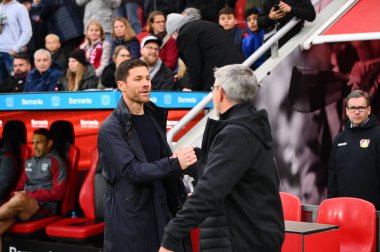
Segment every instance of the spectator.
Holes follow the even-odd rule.
[[[247,10],[246,9],[245,16],[247,26],[247,30],[248,36],[246,36],[243,40],[242,45],[242,49],[245,57],[247,58],[253,54],[264,42],[264,29],[259,27],[258,28],[257,20],[261,11],[258,8],[254,7]],[[263,55],[252,65],[251,69],[255,70],[256,69],[265,61],[265,55]]]
[[[46,20],[48,27],[48,32],[55,34],[60,38],[61,49],[66,56],[75,49],[82,40],[83,36],[83,24],[79,14],[78,8],[74,0],[44,0],[44,6],[40,13],[40,17],[42,20]]]
[[[83,22],[85,26],[90,20],[98,20],[101,24],[105,32],[105,39],[111,42],[112,22],[113,14],[115,9],[121,4],[121,0],[76,0],[76,3],[80,6],[85,6],[85,10]]]
[[[0,205],[4,203],[5,200],[9,199],[11,190],[15,188],[17,182],[18,176],[20,172],[18,167],[17,162],[12,152],[8,142],[4,139],[0,139]]]
[[[159,53],[162,42],[161,40],[153,36],[147,36],[142,40],[141,45],[141,52],[142,56],[141,59],[146,62],[149,68],[149,72],[152,86],[152,90],[174,90],[174,77],[170,69],[168,69],[159,57]]]
[[[58,91],[57,81],[62,72],[59,70],[52,67],[51,55],[50,52],[45,49],[38,49],[34,54],[34,62],[35,68],[28,74],[27,79],[25,85],[24,92],[35,92],[54,91]]]
[[[186,197],[186,194],[182,179],[182,170],[195,163],[197,159],[194,150],[190,147],[184,148],[173,157],[165,138],[166,112],[149,101],[151,86],[148,68],[145,62],[139,59],[131,59],[120,64],[116,71],[116,80],[122,96],[115,111],[103,122],[99,130],[98,141],[98,147],[102,171],[108,186],[104,197],[105,215],[104,252],[133,251],[158,251],[164,227],[181,206]],[[191,251],[190,239],[176,248],[176,252]]]
[[[124,45],[127,47],[131,54],[131,59],[140,58],[140,46],[135,34],[129,23],[125,18],[120,17],[113,19],[112,28],[113,26],[112,35],[112,50],[111,55],[112,55],[117,45]]]
[[[115,49],[113,56],[113,61],[110,65],[105,68],[101,78],[101,83],[104,87],[116,89],[117,85],[115,79],[115,72],[117,68],[123,61],[131,59],[131,56],[129,51],[128,48],[122,45],[118,45]]]
[[[380,155],[380,128],[376,116],[371,114],[371,107],[368,93],[360,90],[355,90],[348,95],[346,99],[346,113],[349,119],[346,124],[345,130],[335,137],[329,163],[328,178],[328,198],[339,197],[354,197],[366,200],[374,204],[377,210],[380,210],[380,177],[379,173],[380,165],[379,159]]]
[[[237,0],[212,0],[214,1],[208,0],[188,0],[186,6],[187,8],[192,7],[197,9],[200,10],[201,14],[203,20],[211,21],[217,23],[218,23],[218,14],[221,9],[225,7],[228,7],[234,9]]]
[[[126,17],[129,22],[135,33],[135,34],[139,34],[142,30],[140,21],[138,13],[139,13],[138,9],[140,1],[141,0],[123,0],[120,6],[116,9],[116,13],[118,17]]]
[[[3,0],[0,4],[0,75],[0,83],[3,83],[4,80],[11,75],[13,67],[13,58],[15,54],[24,51],[32,35],[32,30],[29,15],[25,7],[16,0]]]
[[[263,110],[257,111],[253,105],[258,85],[254,72],[246,66],[235,64],[215,69],[215,83],[213,87],[213,103],[220,120],[208,119],[202,143],[202,158],[197,167],[184,170],[196,180],[197,184],[192,195],[188,198],[183,207],[170,222],[165,229],[160,252],[176,251],[177,243],[187,235],[193,228],[200,227],[200,251],[262,251],[280,252],[284,236],[284,222],[281,201],[279,194],[279,179],[275,162],[270,126],[267,112]]]
[[[34,156],[28,160],[25,165],[25,172],[17,185],[16,190],[10,200],[4,203],[0,208],[0,235],[4,234],[15,222],[20,221],[37,220],[56,215],[59,211],[59,205],[64,197],[66,189],[67,165],[61,158],[51,151],[52,143],[50,136],[50,132],[46,129],[41,128],[34,131],[32,141],[34,152]]]
[[[105,34],[102,25],[98,21],[94,20],[90,20],[87,25],[86,32],[86,38],[84,42],[79,47],[85,51],[87,60],[95,67],[96,76],[100,78],[102,74],[105,67],[109,65],[109,59],[111,56],[111,43],[105,40]]]
[[[242,47],[242,40],[244,36],[244,31],[240,28],[236,26],[237,22],[235,16],[234,10],[229,7],[225,7],[220,10],[218,14],[219,16],[219,25],[221,25],[225,31],[227,31],[231,36],[235,44],[241,49]]]
[[[166,23],[166,17],[164,13],[160,11],[154,11],[149,14],[148,20],[148,32],[163,41],[160,50],[159,57],[171,71],[174,71],[177,66],[178,58],[178,50],[176,45],[176,41],[170,36],[166,36],[167,34],[165,25]]]
[[[44,39],[48,33],[47,25],[46,21],[40,18],[40,14],[44,6],[44,2],[40,0],[33,0],[29,12],[31,20],[33,34],[31,39],[28,44],[28,52],[32,55],[35,51],[39,49],[44,48]]]
[[[58,84],[60,88],[64,91],[77,91],[89,89],[93,89],[97,88],[99,81],[98,76],[97,78],[93,65],[87,62],[84,50],[80,49],[71,53],[69,56],[69,60],[68,67],[61,76],[58,80]]]
[[[189,86],[181,87],[182,90],[205,91],[209,91],[214,81],[213,73],[212,72],[213,68],[236,63],[242,63],[244,60],[244,56],[239,48],[237,48],[231,38],[218,24],[202,20],[198,20],[194,17],[173,13],[168,15],[167,19],[166,28],[167,32],[175,38],[177,38],[177,44],[179,56],[187,66]]]
[[[201,13],[199,9],[191,7],[187,7],[189,8],[186,8],[180,13],[185,16],[190,16],[194,17],[198,19],[202,19]]]
[[[61,46],[60,39],[57,35],[53,34],[48,34],[45,38],[45,47],[51,54],[53,65],[55,67],[60,68],[58,69],[63,70],[66,68],[67,64],[67,60],[66,56],[61,49]]]
[[[22,92],[24,89],[25,84],[27,76],[29,73],[31,69],[31,65],[29,60],[29,56],[26,54],[16,54],[15,56],[14,54],[13,65],[13,75],[7,78],[4,82],[0,84],[0,92],[5,92],[3,93],[12,92]]]
[[[282,1],[274,0],[265,0],[263,13],[259,16],[258,21],[258,26],[267,30],[275,28],[277,30],[281,29],[284,25],[294,17],[302,19],[299,23],[286,34],[279,42],[280,47],[284,44],[301,30],[304,24],[304,19],[310,22],[314,20],[316,16],[315,10],[310,0],[300,0],[292,1],[286,0]]]

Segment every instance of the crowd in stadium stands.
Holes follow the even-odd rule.
[[[167,0],[163,1],[109,0],[2,0],[0,4],[0,92],[73,91],[91,89],[117,88],[113,75],[118,65],[124,60],[140,58],[149,64],[153,90],[209,91],[213,81],[212,68],[230,64],[241,63],[264,43],[264,34],[272,29],[281,27],[294,16],[310,21],[315,18],[315,11],[310,1],[297,1],[287,4],[281,1],[279,5],[270,0],[266,0],[262,9],[258,7],[247,9],[245,15],[246,30],[238,27],[234,9],[237,0],[200,1],[196,0]],[[250,68],[255,69],[265,61],[264,55]],[[156,36],[148,42],[142,40],[148,36]],[[291,35],[298,32],[303,23],[301,22],[297,29]],[[139,5],[144,11],[139,13]],[[144,25],[142,14],[146,17]],[[84,51],[84,59],[80,50]]]

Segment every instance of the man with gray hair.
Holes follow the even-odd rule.
[[[162,242],[160,252],[173,251],[177,243],[192,229],[200,226],[200,249],[210,251],[280,251],[284,237],[284,222],[280,197],[278,192],[279,180],[274,159],[270,126],[266,110],[256,110],[253,105],[257,89],[257,81],[253,71],[248,67],[242,65],[234,64],[215,69],[215,82],[212,88],[214,106],[221,120],[208,120],[203,137],[202,150],[202,155],[197,167],[188,169],[188,174],[198,181],[194,191],[182,208],[166,227]]]
[[[34,62],[35,68],[28,74],[27,79],[25,85],[24,92],[33,92],[54,91],[58,91],[59,89],[57,82],[59,77],[63,73],[59,70],[51,67],[52,64],[51,55],[49,51],[45,49],[38,49],[34,54]]]

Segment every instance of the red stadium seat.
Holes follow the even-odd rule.
[[[289,193],[284,192],[280,192],[280,194],[282,205],[284,218],[285,220],[294,221],[301,221],[302,212],[300,199],[296,196]]]
[[[101,173],[101,168],[97,148],[95,148],[91,153],[91,165],[80,191],[79,198],[79,202],[85,216],[84,218],[67,218],[51,224],[52,225],[47,226],[46,231],[47,235],[54,239],[59,240],[81,242],[85,242],[102,237],[104,232],[103,197],[105,191],[106,185],[105,181]]]
[[[339,225],[340,241],[340,251],[345,252],[373,252],[376,248],[376,210],[372,203],[361,199],[346,197],[327,199],[320,204],[320,206],[317,217],[317,223]]]

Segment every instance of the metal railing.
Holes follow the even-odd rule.
[[[242,64],[246,66],[251,66],[255,62],[269,50],[272,46],[276,46],[279,40],[299,22],[301,19],[293,18],[284,26],[271,37],[249,57],[245,60]],[[212,101],[212,94],[211,92],[187,113],[172,129],[168,131],[167,136],[167,140],[170,146],[172,146],[174,136],[188,123],[203,110],[204,110],[207,105]],[[278,54],[277,49],[272,50],[272,53]]]

